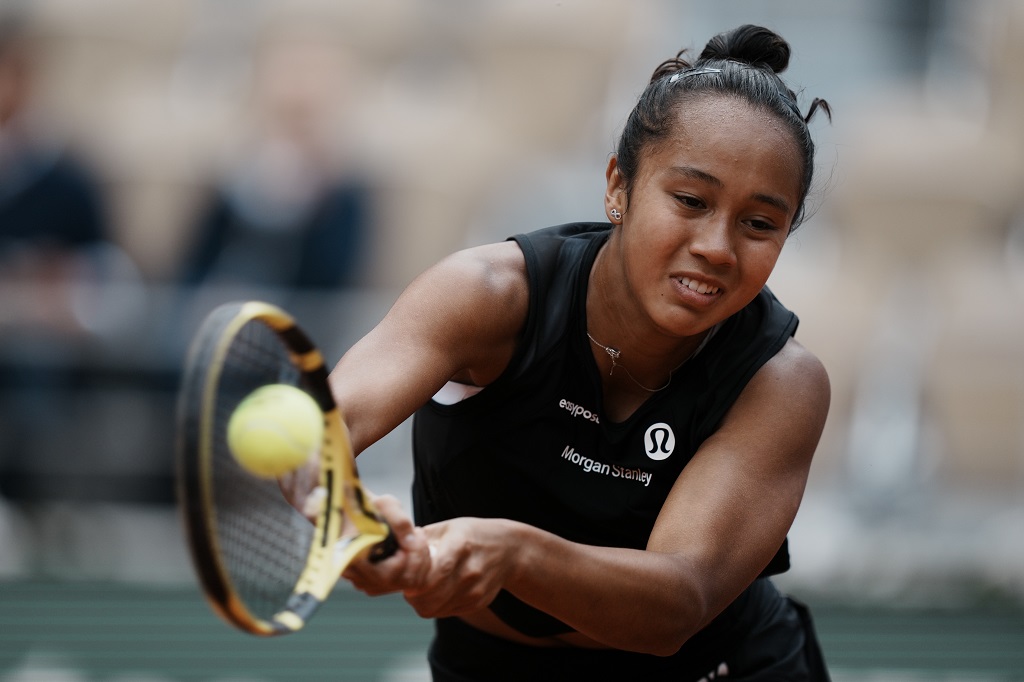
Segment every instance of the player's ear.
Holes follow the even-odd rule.
[[[626,209],[627,198],[625,181],[620,172],[617,163],[617,158],[614,154],[610,159],[606,171],[605,211],[610,221],[614,224],[620,224]]]

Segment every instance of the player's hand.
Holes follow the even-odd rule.
[[[420,589],[424,586],[431,564],[431,554],[423,529],[416,527],[411,518],[402,508],[398,500],[391,495],[374,496],[367,493],[378,511],[391,528],[399,546],[397,553],[382,561],[373,564],[364,556],[352,562],[341,575],[361,591],[372,596],[402,591],[409,589]]]
[[[322,503],[326,497],[326,490],[319,485],[321,467],[319,453],[315,453],[304,465],[278,479],[278,483],[285,498],[291,505],[314,524],[321,510]]]
[[[514,568],[515,536],[509,529],[511,522],[499,519],[458,518],[428,526],[422,529],[429,544],[432,561],[423,586],[404,590],[404,597],[423,618],[434,618],[461,615],[487,607],[493,600]]]

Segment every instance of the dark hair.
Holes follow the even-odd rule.
[[[820,107],[831,121],[831,110],[826,100],[814,98],[806,115],[800,113],[795,94],[778,75],[787,68],[790,56],[790,45],[774,31],[754,25],[744,25],[713,37],[692,65],[686,58],[686,49],[659,65],[626,122],[617,147],[617,168],[624,181],[627,197],[637,173],[641,156],[651,144],[668,136],[674,126],[676,105],[688,98],[706,93],[739,96],[756,107],[772,113],[786,124],[800,148],[805,163],[798,207],[790,229],[795,231],[804,217],[804,203],[813,178],[814,146],[807,124]]]

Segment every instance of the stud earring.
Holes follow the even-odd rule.
[[[613,220],[617,221],[621,219],[622,215],[618,210],[614,208],[610,210],[610,214],[613,219]]]

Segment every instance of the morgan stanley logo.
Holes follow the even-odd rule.
[[[645,447],[645,452],[650,459],[658,461],[666,459],[673,453],[675,446],[675,436],[673,431],[668,424],[661,422],[651,425],[647,430],[644,437]]]

